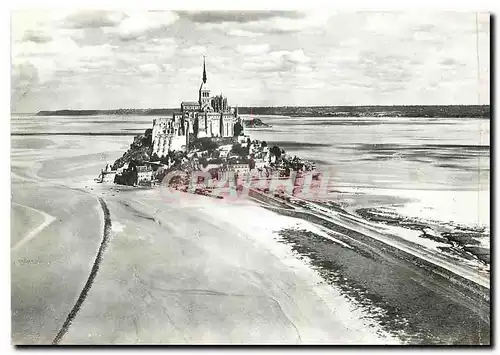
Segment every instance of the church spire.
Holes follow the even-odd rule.
[[[203,70],[203,79],[202,77],[203,83],[206,83],[207,79],[206,73],[205,62],[205,57],[204,55]]]

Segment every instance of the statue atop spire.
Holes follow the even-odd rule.
[[[202,58],[204,58],[203,65],[203,78],[202,76],[203,83],[206,83],[207,79],[206,73],[205,62],[205,56]]]

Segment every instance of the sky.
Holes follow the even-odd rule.
[[[203,56],[206,56],[207,83],[213,94],[224,94],[231,106],[408,105],[489,104],[490,76],[489,14],[477,14],[469,12],[336,12],[323,9],[319,11],[212,11],[208,12],[180,11],[14,11],[11,18],[11,112],[36,112],[40,110],[73,109],[163,108],[179,107],[181,101],[197,101],[202,75]]]

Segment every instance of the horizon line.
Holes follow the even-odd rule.
[[[266,108],[273,107],[277,108],[282,107],[351,107],[409,107],[413,106],[420,107],[439,106],[443,107],[472,106],[490,106],[490,104],[394,104],[392,105],[313,105],[309,106],[301,105],[282,105],[260,106],[255,106],[251,105],[247,106],[238,106],[239,109],[244,108]],[[83,109],[73,108],[51,109],[45,109],[39,110],[35,112],[11,112],[9,113],[24,114],[34,113],[46,111],[52,112],[55,111],[102,111],[125,110],[180,110],[180,108],[170,107],[151,107],[147,108],[108,108],[104,109],[98,108],[87,108]],[[235,105],[230,107],[236,107]]]

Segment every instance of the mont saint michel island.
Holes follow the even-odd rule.
[[[227,98],[222,95],[212,96],[207,81],[206,63],[204,59],[201,85],[198,91],[198,101],[185,101],[181,102],[179,111],[168,118],[153,119],[152,128],[145,130],[143,135],[136,136],[129,149],[111,165],[107,163],[96,180],[100,182],[139,186],[158,186],[169,172],[180,170],[186,173],[183,189],[187,191],[189,183],[194,181],[190,172],[208,172],[209,179],[230,183],[235,187],[242,187],[243,179],[248,183],[248,179],[269,180],[271,176],[288,178],[292,172],[312,172],[315,168],[315,164],[286,154],[285,150],[276,145],[269,147],[266,141],[253,140],[245,132],[246,124],[238,113],[238,107],[229,107]],[[195,188],[196,192],[207,193],[216,186],[207,182],[204,187]],[[270,127],[259,119],[260,127]],[[197,173],[195,183],[203,175]],[[277,194],[283,195],[284,190],[276,190]],[[230,176],[234,181],[227,181]]]

